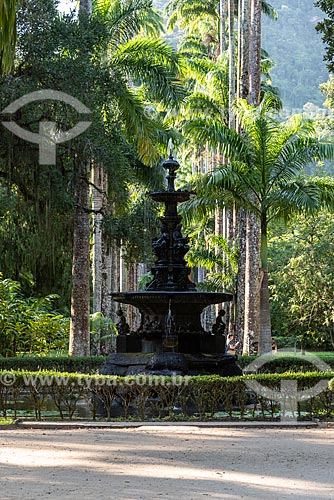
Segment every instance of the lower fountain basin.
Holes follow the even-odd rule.
[[[201,314],[204,308],[212,304],[217,304],[233,300],[233,295],[228,292],[205,292],[189,291],[185,292],[169,291],[145,291],[141,292],[121,292],[111,294],[114,301],[124,304],[129,304],[138,308],[141,314],[141,322],[138,330],[129,336],[122,336],[131,338],[119,338],[117,352],[159,352],[164,350],[164,341],[166,346],[166,318],[170,309],[173,319],[172,333],[176,340],[174,345],[169,344],[173,350],[183,353],[223,353],[225,348],[225,337],[212,335],[205,332],[201,324]]]

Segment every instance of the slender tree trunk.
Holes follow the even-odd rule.
[[[268,268],[262,268],[260,272],[260,323],[259,346],[259,354],[267,353],[272,351],[272,346],[271,327],[269,294],[268,275]]]
[[[106,317],[110,317],[112,313],[111,301],[110,294],[113,291],[112,286],[113,264],[113,255],[111,245],[102,234],[102,266],[101,273],[102,277],[101,292],[101,310],[102,314]]]
[[[70,330],[69,356],[88,356],[90,353],[90,319],[89,315],[90,309],[90,239],[89,216],[89,176],[90,166],[89,162],[81,161],[78,169],[75,190],[75,197],[76,205],[74,217],[73,252],[72,277],[71,315]]]
[[[261,22],[262,0],[252,0],[251,9],[251,24],[250,47],[250,69],[249,102],[257,106],[260,102],[261,78]]]
[[[72,278],[71,309],[70,336],[69,343],[69,356],[88,356],[90,352],[90,252],[89,197],[90,162],[81,160],[79,164],[75,189],[75,199],[76,205],[74,217]],[[92,10],[92,4],[91,0],[80,0],[79,14],[84,14],[90,17]],[[84,52],[85,47],[81,48]]]
[[[235,0],[228,0],[228,15],[229,37],[229,128],[235,131],[236,125],[235,115],[233,111],[233,107],[236,96],[236,71],[235,48]],[[231,333],[235,334],[236,320],[236,296],[234,296],[233,301],[227,304],[226,324],[227,326],[227,333]],[[236,243],[236,222],[235,218],[236,212],[234,206],[231,210],[228,210],[227,218],[228,222],[227,227],[227,234],[226,236],[229,241]]]
[[[227,323],[228,328],[227,332],[236,335],[236,310],[237,296],[236,289],[234,295],[233,300],[228,305],[229,311],[228,316],[229,320],[228,325]],[[229,228],[228,237],[229,241],[234,243],[235,246],[237,244],[236,240],[237,228],[237,212],[236,208],[234,204],[229,214],[229,223],[228,230]]]
[[[91,193],[93,216],[93,240],[92,263],[93,313],[102,313],[103,287],[103,269],[105,257],[103,251],[104,251],[102,226],[103,216],[101,211],[103,206],[104,178],[104,171],[102,166],[95,162],[92,163],[92,186]],[[101,346],[101,331],[95,333],[94,338],[94,351],[96,354],[100,354]]]
[[[256,342],[259,347],[259,352],[264,352],[260,345],[260,336],[262,314],[261,311],[262,301],[260,297],[262,293],[259,286],[260,280],[259,270],[260,266],[260,225],[258,219],[254,213],[248,213],[247,220],[248,232],[247,230],[246,273],[246,297],[245,299],[247,306],[246,310],[250,312],[245,319],[245,335],[247,342],[244,343],[245,347],[250,346],[252,342]],[[260,102],[261,76],[261,22],[262,0],[251,0],[251,23],[250,27],[249,80],[249,92],[248,101],[252,104],[257,106]],[[263,278],[260,283],[264,283]]]
[[[246,257],[245,280],[245,322],[243,348],[243,354],[250,354],[250,348],[253,342],[258,342],[259,332],[259,310],[260,304],[259,289],[259,269],[260,265],[259,250],[260,246],[259,241],[259,224],[255,213],[248,212],[246,218]]]
[[[228,13],[229,35],[229,128],[235,130],[236,123],[235,122],[235,116],[233,110],[233,105],[235,100],[236,94],[236,85],[235,79],[236,75],[235,60],[235,45],[234,24],[235,20],[234,16],[235,12],[235,0],[228,0]]]
[[[92,13],[92,0],[80,0],[79,5],[79,14],[83,14],[82,13],[88,16],[90,16]]]
[[[239,209],[237,213],[237,231],[239,246],[238,271],[236,294],[237,295],[236,302],[236,331],[235,331],[237,339],[243,339],[244,337],[245,304],[245,274],[246,252],[246,225],[245,212],[243,209]]]
[[[238,66],[237,89],[237,98],[247,98],[249,89],[249,48],[250,26],[250,0],[239,0],[238,9]],[[245,305],[246,299],[245,295],[246,267],[246,215],[244,209],[238,209],[237,214],[237,232],[236,237],[239,244],[239,252],[238,265],[236,311],[236,336],[239,340],[244,338],[245,324]],[[239,124],[236,124],[237,129],[240,128]]]
[[[260,281],[260,322],[259,345],[259,354],[271,352],[272,348],[271,327],[270,307],[269,300],[268,268],[268,259],[267,236],[267,222],[266,217],[264,214],[261,221],[261,249],[260,254],[261,258]]]
[[[105,316],[110,316],[115,323],[118,321],[117,312],[119,305],[117,302],[110,300],[109,294],[112,292],[120,292],[120,269],[119,246],[117,241],[113,241],[112,243],[105,242],[109,249],[110,255],[106,269],[106,273],[109,273],[106,277],[107,283],[106,289],[108,290],[108,295],[104,299],[105,304],[110,304],[110,309],[106,309]]]
[[[219,31],[219,54],[221,55],[226,49],[226,0],[220,0],[219,4],[220,10]]]
[[[238,64],[238,97],[247,99],[249,94],[249,58],[250,36],[250,0],[239,0],[239,17],[238,54],[239,59]]]
[[[103,168],[95,162],[92,167],[92,199],[93,221],[93,256],[92,269],[93,291],[93,312],[102,312],[102,262],[103,264],[102,226],[103,216],[101,212],[103,201],[103,195],[102,191],[103,187]]]

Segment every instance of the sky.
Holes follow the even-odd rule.
[[[72,10],[75,6],[76,2],[75,0],[60,0],[59,5],[59,9],[61,12],[65,12],[67,13],[69,12],[72,7]]]

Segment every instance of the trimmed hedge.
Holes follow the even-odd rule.
[[[259,373],[274,373],[297,372],[306,372],[315,370],[315,367],[305,359],[304,361],[301,355],[294,357],[292,353],[289,357],[285,358],[278,357],[277,361],[274,359],[266,363],[259,371]],[[320,353],[310,353],[322,361],[328,364],[330,368],[334,370],[334,352],[330,352],[326,353],[322,352]],[[243,370],[258,357],[256,356],[238,356],[238,363]],[[278,356],[282,352],[287,352],[278,350]],[[273,354],[274,357],[276,354]]]
[[[298,418],[309,420],[313,418],[332,419],[334,414],[333,372],[321,372],[252,375],[241,377],[198,376],[190,377],[136,376],[127,377],[92,375],[46,371],[35,372],[21,371],[0,371],[0,415],[17,417],[25,414],[19,410],[22,400],[38,420],[47,417],[47,405],[51,400],[61,419],[77,417],[77,409],[84,402],[90,418],[95,419],[98,413],[98,408],[103,409],[106,418],[111,419],[115,414],[115,408],[124,419],[130,417],[142,420],[152,420],[166,418],[172,420],[203,419],[226,419],[277,420],[279,416],[279,402],[270,395],[270,390],[279,391],[283,380],[295,380],[300,391],[314,387],[318,382],[331,380],[331,386],[323,389],[321,393],[298,404]],[[267,395],[258,395],[247,386],[246,381],[256,381],[266,388]]]
[[[27,356],[25,357],[0,358],[0,370],[28,370],[32,371],[47,370],[53,370],[58,372],[81,373],[91,374],[98,373],[107,358],[106,356],[76,357],[63,356],[59,357],[47,357]],[[264,373],[306,372],[315,370],[314,366],[298,357],[294,358],[289,356],[289,358],[281,358],[270,361],[258,371]],[[318,358],[326,363],[334,370],[334,353],[315,353]],[[238,356],[238,365],[243,369],[258,357],[255,356]]]
[[[58,372],[81,373],[85,373],[89,374],[98,373],[101,367],[104,363],[106,359],[106,356],[74,357],[63,356],[59,357],[35,356],[28,356],[24,357],[16,357],[0,358],[0,370],[28,370],[32,371],[51,370]]]

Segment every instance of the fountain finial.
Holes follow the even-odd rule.
[[[172,138],[169,138],[168,143],[167,151],[168,157],[169,159],[173,159],[173,154],[174,146]]]

